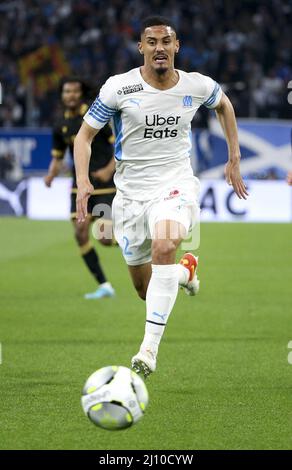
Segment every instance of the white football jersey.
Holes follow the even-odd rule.
[[[175,86],[166,90],[161,90],[154,88],[144,81],[139,68],[135,68],[126,73],[110,77],[102,87],[99,95],[84,116],[84,120],[93,128],[101,129],[111,118],[116,138],[115,145],[116,171],[115,180],[116,187],[126,197],[138,200],[150,200],[159,193],[174,186],[176,182],[191,181],[194,177],[190,162],[191,140],[191,121],[198,108],[202,105],[212,108],[217,107],[222,95],[222,91],[219,85],[211,78],[195,72],[189,73],[179,70],[179,80]]]

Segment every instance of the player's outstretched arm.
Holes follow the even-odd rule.
[[[91,153],[91,147],[92,141],[98,131],[90,126],[84,121],[79,131],[74,140],[74,161],[76,173],[77,185],[78,189],[77,194],[77,219],[79,222],[83,222],[87,215],[87,205],[90,195],[94,189],[89,180],[89,164]]]
[[[61,159],[58,159],[53,157],[50,164],[47,175],[45,175],[44,180],[45,184],[47,187],[51,187],[51,184],[54,178],[59,175],[60,172],[62,168],[63,163]]]
[[[225,175],[227,183],[233,186],[234,190],[238,197],[246,199],[248,195],[247,190],[240,173],[240,152],[236,120],[233,107],[227,96],[223,93],[219,104],[215,109],[217,117],[224,132],[228,147],[228,161],[225,168]]]

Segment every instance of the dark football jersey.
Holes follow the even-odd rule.
[[[68,147],[72,161],[73,188],[77,188],[76,179],[76,175],[73,157],[73,146],[75,137],[79,130],[83,121],[83,116],[89,107],[85,103],[80,106],[79,114],[73,114],[69,111],[65,111],[63,117],[53,129],[53,136],[52,157],[60,159],[64,158],[65,152]],[[113,178],[105,184],[91,177],[91,172],[98,170],[104,167],[109,163],[113,156],[113,146],[114,138],[111,127],[108,124],[103,127],[95,137],[92,143],[91,152],[91,157],[89,167],[89,178],[95,189],[114,187]]]

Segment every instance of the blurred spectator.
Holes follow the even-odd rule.
[[[5,153],[7,154],[0,155],[0,180],[5,180],[9,179],[9,173],[13,170],[14,166],[14,157],[12,153]]]
[[[281,102],[283,98],[283,93],[285,90],[284,82],[277,74],[275,68],[271,68],[266,76],[261,79],[259,88],[255,90],[253,96],[258,109],[258,113],[260,117],[280,117],[279,114],[281,108]]]
[[[286,172],[284,169],[272,166],[273,167],[268,167],[259,171],[254,172],[247,174],[243,175],[249,179],[262,180],[283,180],[286,176]]]
[[[160,14],[170,17],[177,26],[181,43],[181,51],[177,58],[176,66],[187,71],[198,71],[209,75],[221,83],[231,98],[238,116],[292,118],[292,106],[287,103],[287,84],[292,78],[292,60],[291,37],[292,9],[291,0],[243,0],[236,2],[229,0],[205,0],[201,2],[190,2],[186,0],[128,0],[73,0],[16,0],[9,2],[0,2],[0,80],[4,89],[4,98],[1,106],[0,126],[33,125],[47,125],[52,122],[57,94],[57,90],[40,97],[32,96],[26,89],[23,93],[18,65],[19,59],[47,44],[58,44],[63,51],[72,73],[91,80],[98,87],[110,75],[123,72],[140,65],[140,58],[136,51],[136,44],[139,37],[140,20],[150,14]]]

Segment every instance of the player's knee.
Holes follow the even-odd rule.
[[[170,263],[173,261],[170,261],[175,255],[176,250],[177,246],[176,242],[173,240],[168,239],[164,240],[153,240],[152,245],[152,260],[153,264],[161,264]]]

